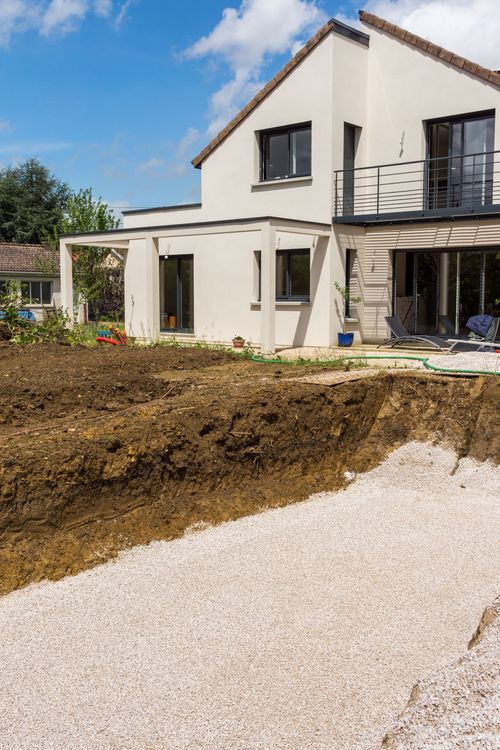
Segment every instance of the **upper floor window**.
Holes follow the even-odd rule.
[[[468,207],[491,204],[493,196],[494,162],[494,135],[495,119],[493,111],[474,115],[455,117],[428,123],[429,183],[429,209],[441,208]]]
[[[288,127],[265,131],[261,132],[261,181],[269,181],[311,175],[311,123],[307,123]]]

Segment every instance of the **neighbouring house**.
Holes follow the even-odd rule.
[[[366,12],[360,12],[362,31],[331,19],[192,161],[201,171],[201,204],[124,211],[124,228],[113,232],[66,236],[61,241],[62,303],[72,310],[71,245],[101,245],[114,248],[125,256],[125,315],[128,334],[148,340],[172,336],[227,343],[236,333],[271,353],[278,346],[330,346],[341,329],[341,300],[333,284],[337,281],[363,300],[349,308],[348,326],[359,342],[379,342],[387,337],[386,316],[396,312],[411,332],[437,333],[445,315],[460,334],[469,315],[492,311],[500,294],[500,129],[496,120],[500,106],[500,75]]]
[[[42,245],[7,243],[0,243],[0,293],[4,292],[13,281],[15,283],[19,294],[25,302],[24,307],[32,311],[37,320],[41,320],[48,310],[53,310],[61,304],[59,265],[59,257]]]

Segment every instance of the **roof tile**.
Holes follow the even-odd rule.
[[[441,60],[450,64],[459,69],[464,70],[478,78],[486,81],[495,85],[500,86],[500,74],[496,71],[490,70],[431,42],[425,39],[407,31],[371,13],[364,11],[359,11],[359,17],[361,22],[382,30],[403,41]]]
[[[58,275],[59,263],[59,254],[51,252],[48,248],[41,245],[31,244],[5,243],[0,243],[0,272],[9,273],[36,273],[51,276]],[[44,266],[47,265],[55,263],[57,269],[57,273],[44,273]]]

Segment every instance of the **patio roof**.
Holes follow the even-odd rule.
[[[118,248],[126,248],[129,240],[150,237],[157,239],[164,237],[185,236],[192,236],[224,232],[257,231],[265,224],[272,224],[277,231],[283,231],[293,233],[329,236],[332,230],[331,224],[326,223],[271,216],[249,217],[233,219],[226,219],[215,221],[204,221],[164,225],[117,229],[106,232],[97,232],[79,233],[68,235],[61,235],[61,240],[68,245],[83,245]]]

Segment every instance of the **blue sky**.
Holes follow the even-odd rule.
[[[198,201],[200,172],[191,168],[190,161],[224,122],[253,94],[326,19],[337,15],[344,20],[355,19],[357,7],[366,7],[440,41],[434,14],[442,6],[461,6],[462,0],[371,0],[367,3],[332,0],[135,0],[0,0],[0,166],[36,156],[72,188],[88,187],[116,207],[141,207]],[[467,0],[462,9],[488,13],[490,27],[492,7],[499,16],[497,0]],[[471,51],[463,48],[458,28],[455,38],[440,40],[464,54]],[[483,41],[475,57],[482,54],[484,65],[489,63]],[[464,19],[470,38],[470,20]],[[496,51],[497,28],[492,43]]]

